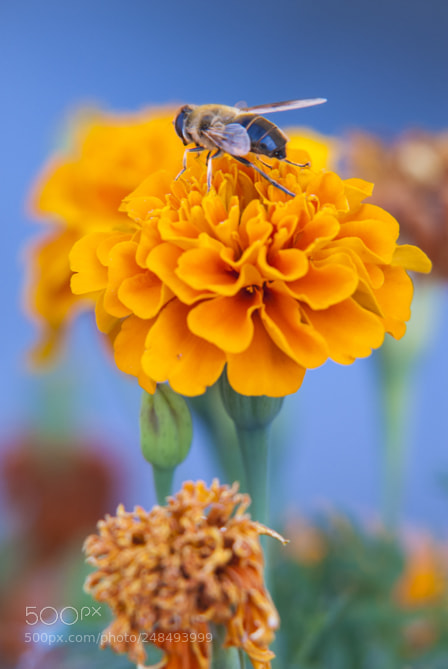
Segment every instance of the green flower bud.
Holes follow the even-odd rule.
[[[173,391],[168,384],[157,385],[156,391],[153,395],[143,392],[140,416],[140,427],[141,447],[145,459],[158,469],[172,469],[181,463],[187,457],[192,441],[192,420],[188,406],[184,398]]]

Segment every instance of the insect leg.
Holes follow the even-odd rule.
[[[269,163],[265,163],[260,157],[256,155],[256,157],[261,164],[265,167],[269,169],[273,169],[273,166],[268,164]]]
[[[305,163],[302,164],[293,162],[285,158],[284,158],[282,162],[286,162],[288,164],[299,167],[300,168],[307,168],[311,166],[311,162],[309,161]]]
[[[290,191],[275,181],[255,165],[248,160],[242,157],[238,156],[233,156],[234,159],[245,165],[253,168],[269,182],[276,187],[291,197],[295,197],[296,194]]]
[[[207,155],[206,161],[207,167],[207,191],[209,191],[211,187],[212,173],[212,160],[217,157],[222,153],[220,149],[217,149],[215,153],[213,155],[212,151],[209,151]]]
[[[184,153],[182,165],[183,165],[182,169],[175,178],[175,180],[178,180],[180,176],[184,173],[187,167],[187,157],[188,153],[193,152],[200,152],[204,150],[203,147],[194,147],[186,149]]]

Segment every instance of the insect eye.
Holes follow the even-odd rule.
[[[178,113],[175,119],[174,124],[176,132],[181,139],[185,142],[184,132],[183,131],[186,118],[191,111],[193,109],[187,105],[182,107]]]
[[[273,157],[280,159],[284,158],[284,152],[282,150],[279,149],[275,151],[274,150]]]

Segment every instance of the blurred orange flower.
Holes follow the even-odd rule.
[[[51,226],[51,230],[31,245],[28,252],[28,275],[26,293],[27,309],[41,329],[41,336],[32,353],[34,363],[40,363],[52,356],[60,344],[65,328],[80,310],[92,307],[91,299],[72,294],[70,286],[69,252],[74,243],[87,232],[120,227],[126,220],[126,215],[118,211],[121,200],[148,175],[162,168],[178,171],[183,149],[172,129],[173,110],[165,108],[131,114],[90,113],[76,122],[70,148],[52,158],[42,172],[34,187],[30,205],[32,214]]]
[[[185,667],[192,669],[206,669],[210,666],[212,631],[211,624],[224,626],[226,633],[223,647],[243,648],[249,656],[255,669],[269,669],[273,653],[268,650],[279,622],[277,613],[263,582],[263,555],[259,539],[259,534],[267,534],[283,541],[280,536],[251,519],[245,512],[250,502],[248,496],[237,492],[237,486],[222,486],[215,480],[209,489],[203,482],[185,482],[179,494],[169,499],[166,507],[156,506],[149,513],[139,507],[129,514],[120,506],[116,517],[108,516],[98,524],[99,533],[86,539],[85,548],[89,563],[98,569],[87,579],[86,588],[98,602],[107,602],[116,618],[103,634],[103,646],[110,645],[116,652],[128,654],[132,662],[145,663],[146,655],[141,633],[164,652],[164,658],[156,667],[170,669]]]
[[[285,534],[289,537],[289,543],[287,549],[287,554],[295,561],[302,565],[311,566],[321,563],[328,554],[328,542],[323,531],[309,523],[304,517],[293,517],[287,522]]]
[[[400,222],[402,236],[408,241],[418,245],[430,257],[434,267],[434,274],[448,279],[448,131],[432,133],[424,130],[413,129],[403,133],[391,142],[387,142],[374,135],[358,131],[353,133],[343,145],[344,152],[342,158],[346,165],[346,173],[355,173],[375,183],[374,202],[390,211]]]
[[[174,390],[189,397],[202,393],[217,380],[226,364],[230,385],[240,394],[280,397],[298,390],[307,369],[321,366],[328,358],[345,365],[381,346],[386,331],[401,339],[410,314],[413,286],[406,270],[430,272],[431,263],[417,247],[396,245],[399,231],[397,220],[381,208],[362,202],[371,192],[371,185],[358,179],[341,180],[335,173],[302,169],[273,160],[270,175],[297,196],[290,198],[251,169],[239,166],[230,156],[215,159],[212,189],[207,193],[205,161],[193,158],[179,182],[163,170],[150,176],[125,199],[121,209],[130,216],[126,225],[89,234],[76,243],[71,253],[72,291],[80,295],[97,295],[96,319],[100,331],[117,333],[114,343],[116,365],[123,371],[135,375],[146,390],[153,393],[156,382],[169,382]],[[291,150],[290,158],[303,163],[308,157],[302,151]]]
[[[410,548],[407,555],[407,559],[404,571],[396,587],[395,592],[396,599],[402,606],[411,607],[423,606],[437,602],[448,595],[448,557],[444,549],[428,538],[420,537]]]

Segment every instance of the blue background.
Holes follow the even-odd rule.
[[[448,126],[448,4],[443,0],[404,2],[400,0],[314,0],[310,2],[247,0],[169,2],[79,0],[75,2],[16,0],[0,7],[1,119],[0,203],[3,235],[0,249],[2,322],[0,356],[0,418],[2,443],[27,426],[40,423],[48,388],[63,388],[71,397],[70,422],[82,433],[103,435],[118,456],[127,458],[128,485],[125,502],[149,504],[153,501],[151,478],[139,455],[137,421],[140,391],[131,380],[122,379],[107,361],[97,341],[91,320],[85,316],[71,333],[67,358],[53,377],[28,375],[23,359],[36,334],[20,308],[24,267],[22,245],[38,232],[25,213],[26,196],[35,175],[57,143],[69,113],[85,103],[116,111],[135,110],[149,104],[220,102],[230,104],[243,99],[250,105],[301,97],[326,96],[330,102],[320,107],[283,115],[281,125],[309,125],[326,134],[340,134],[356,125],[389,136],[415,125],[438,131]],[[370,517],[377,515],[381,433],[378,424],[378,393],[373,358],[344,368],[330,363],[308,374],[300,393],[286,400],[281,425],[275,425],[273,452],[279,456],[273,499],[277,508],[316,508],[323,502]],[[438,473],[448,470],[447,433],[447,358],[448,302],[445,288],[437,296],[435,320],[430,323],[432,334],[413,375],[413,403],[410,407],[409,460],[406,501],[406,519],[442,530],[446,525],[448,504],[437,483]],[[199,425],[191,454],[176,474],[178,482],[189,477],[210,479],[214,469]]]

